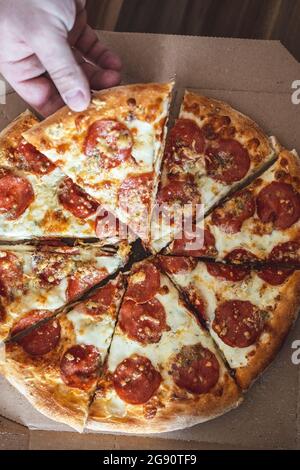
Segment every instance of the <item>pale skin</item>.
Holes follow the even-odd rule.
[[[87,23],[86,0],[0,0],[0,26],[2,41],[2,46],[0,50],[0,71],[8,82],[25,101],[42,115],[47,116],[53,113],[65,103],[74,111],[83,111],[88,107],[91,97],[91,88],[96,90],[114,86],[119,84],[121,79],[120,71],[122,66],[120,58],[103,44],[99,40],[95,32]]]

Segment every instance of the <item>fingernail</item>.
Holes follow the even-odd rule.
[[[86,109],[89,103],[83,92],[80,90],[73,90],[65,94],[64,99],[67,105],[74,111],[80,112]]]

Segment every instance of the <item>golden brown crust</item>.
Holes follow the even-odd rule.
[[[0,165],[12,167],[12,163],[10,159],[11,152],[19,145],[22,139],[22,134],[35,125],[39,122],[37,118],[27,109],[25,112],[21,114],[9,124],[6,128],[1,131],[0,136]]]
[[[242,401],[242,396],[238,388],[232,378],[225,372],[222,387],[222,393],[210,393],[186,400],[169,401],[162,406],[154,417],[146,419],[143,415],[143,408],[138,405],[134,411],[132,406],[126,416],[121,418],[106,416],[102,404],[102,398],[94,401],[90,409],[89,418],[87,424],[87,429],[99,431],[109,431],[131,433],[153,433],[168,432],[192,426],[215,418],[237,407]]]
[[[280,153],[277,161],[275,165],[277,171],[284,172],[283,178],[278,175],[278,179],[283,179],[287,182],[292,184],[300,192],[300,158],[296,151],[289,151],[283,148]]]
[[[215,121],[223,117],[229,117],[231,122],[224,129],[225,134],[223,138],[236,138],[244,144],[248,150],[255,167],[256,166],[267,163],[274,157],[274,149],[271,141],[255,122],[248,117],[233,108],[228,104],[222,101],[217,100],[186,91],[180,114],[190,113],[201,121],[208,118],[210,124]]]
[[[68,425],[79,432],[83,431],[87,416],[89,402],[89,398],[87,394],[77,389],[71,389],[67,390],[67,387],[60,387],[38,373],[34,373],[27,366],[25,371],[21,364],[16,363],[7,358],[5,365],[2,369],[2,373],[6,378],[19,392],[23,394],[30,403],[41,413],[51,419]]]
[[[13,386],[19,390],[37,410],[49,418],[69,425],[80,432],[82,432],[87,415],[90,398],[89,392],[66,386],[60,376],[59,366],[61,357],[65,350],[75,342],[75,335],[72,325],[65,315],[60,315],[59,320],[62,330],[60,343],[54,350],[43,356],[32,357],[27,354],[20,345],[15,342],[10,342],[6,344],[4,353],[1,358],[1,372]]]
[[[53,147],[53,142],[47,135],[46,130],[53,125],[62,125],[64,130],[75,129],[75,124],[79,127],[87,128],[89,124],[99,117],[112,119],[116,117],[116,109],[120,118],[123,115],[128,116],[128,114],[134,112],[137,117],[141,117],[150,123],[156,120],[164,100],[166,94],[170,94],[173,87],[173,83],[152,83],[148,84],[141,84],[127,85],[104,90],[94,93],[90,107],[82,113],[77,113],[72,111],[66,106],[61,109],[41,123],[35,126],[23,134],[26,140],[43,152]],[[55,139],[55,143],[56,147],[65,143],[66,134],[62,132],[62,137]]]
[[[289,279],[280,293],[280,298],[267,329],[268,338],[266,342],[258,344],[254,354],[246,367],[237,368],[235,377],[237,382],[242,389],[247,389],[251,384],[264,370],[273,360],[280,349],[286,337],[297,318],[300,307],[300,271],[296,271]]]

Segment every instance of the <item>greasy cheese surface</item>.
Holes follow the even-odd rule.
[[[11,157],[15,149],[22,140],[22,133],[39,122],[31,112],[27,111],[22,114],[5,129],[0,133],[0,166],[11,169],[29,181],[34,191],[34,200],[22,215],[15,220],[9,220],[5,213],[0,215],[0,239],[13,240],[28,239],[34,237],[56,237],[54,236],[70,237],[74,236],[84,238],[91,237],[95,237],[95,225],[96,213],[84,220],[76,217],[59,202],[58,195],[59,186],[65,177],[65,174],[58,168],[47,174],[41,175],[37,175],[25,170],[17,170]]]
[[[98,268],[106,268],[108,275],[114,273],[123,265],[124,261],[123,257],[119,254],[113,255],[104,255],[98,250],[92,247],[80,249],[78,255],[68,255],[65,265],[60,269],[60,281],[58,285],[43,287],[40,282],[35,271],[36,261],[34,252],[26,251],[29,247],[25,247],[25,250],[5,249],[5,251],[10,251],[16,255],[22,262],[24,274],[24,281],[26,284],[26,288],[25,292],[18,296],[11,302],[5,305],[6,314],[5,321],[0,323],[0,340],[5,339],[13,323],[23,315],[32,310],[37,309],[55,310],[63,306],[67,302],[66,291],[68,283],[67,277],[84,266],[92,265]],[[51,254],[46,253],[48,259],[51,261]]]
[[[86,302],[79,304],[67,314],[68,319],[72,324],[77,344],[93,345],[100,351],[102,363],[103,363],[110,345],[115,326],[117,315],[122,297],[123,293],[123,290],[119,284],[117,294],[112,305],[108,307],[106,312],[101,313],[101,315],[91,315],[86,312],[84,307]],[[118,285],[118,279],[110,282],[114,285]]]
[[[170,275],[177,285],[187,291],[190,286],[194,287],[196,291],[200,294],[200,298],[205,300],[206,313],[210,334],[224,355],[229,364],[232,368],[236,368],[246,366],[248,362],[248,355],[257,347],[254,345],[244,348],[231,347],[224,343],[213,329],[212,324],[215,317],[215,311],[218,305],[223,302],[229,300],[236,300],[249,301],[254,305],[271,316],[275,309],[277,302],[280,298],[280,286],[271,286],[258,277],[254,271],[251,272],[250,276],[239,282],[233,282],[219,279],[209,274],[203,261],[198,263],[194,270],[188,273],[176,274]],[[260,339],[262,343],[267,339],[266,333],[263,333]]]
[[[281,230],[275,229],[273,225],[262,224],[259,219],[256,212],[254,216],[244,221],[239,232],[234,234],[227,233],[219,227],[212,223],[212,217],[210,216],[205,219],[205,227],[209,227],[210,232],[215,236],[218,259],[224,259],[225,256],[236,248],[242,248],[249,251],[261,259],[266,259],[274,247],[282,243],[284,243],[296,237],[300,229],[300,221],[296,222],[289,230]],[[279,159],[255,182],[248,187],[256,197],[263,188],[276,180],[276,173],[281,170],[280,163]],[[294,156],[290,155],[290,158],[297,160],[299,156]],[[224,207],[226,210],[226,202]]]
[[[144,88],[141,93],[138,86],[132,86],[132,96],[130,85],[126,94],[128,101],[124,100],[121,89],[113,89],[110,97],[109,93],[94,97],[88,110],[83,116],[79,124],[78,120],[82,115],[73,116],[70,112],[66,118],[66,122],[51,122],[43,131],[43,137],[48,143],[44,148],[39,148],[50,160],[62,168],[64,173],[69,176],[86,191],[124,222],[130,222],[127,212],[118,205],[118,190],[124,180],[131,174],[138,175],[154,172],[153,181],[153,188],[157,186],[157,176],[162,156],[162,150],[170,101],[171,84],[155,86],[147,96]],[[94,121],[105,120],[115,120],[124,125],[131,131],[133,145],[131,154],[133,159],[128,161],[124,161],[115,168],[106,169],[99,166],[99,156],[94,157],[85,155],[83,149],[88,129]],[[128,104],[129,99],[136,101],[136,109],[131,109]],[[114,94],[120,93],[120,100],[114,100]],[[29,141],[33,142],[29,133],[26,137]],[[150,199],[153,191],[151,188]],[[114,103],[113,108],[110,102]],[[146,102],[142,101],[146,98]]]
[[[28,239],[34,237],[50,236],[51,237],[59,236],[68,237],[74,236],[84,238],[91,237],[95,237],[95,214],[87,219],[83,220],[76,217],[61,204],[58,199],[58,187],[65,177],[61,170],[58,168],[52,172],[43,176],[38,176],[31,174],[26,174],[26,178],[31,184],[33,188],[35,197],[34,200],[22,215],[17,220],[8,220],[5,214],[0,214],[0,238],[9,239]]]
[[[161,373],[163,381],[158,390],[159,399],[166,403],[175,386],[172,377],[168,374],[171,358],[179,352],[184,345],[193,345],[199,343],[204,347],[215,353],[220,365],[220,381],[226,372],[225,367],[219,358],[212,340],[209,336],[199,325],[194,317],[187,309],[180,300],[177,290],[166,276],[161,275],[161,286],[165,286],[169,289],[167,293],[159,293],[154,297],[161,302],[165,309],[166,315],[166,322],[170,329],[169,331],[164,331],[160,340],[158,343],[144,345],[127,337],[117,325],[113,338],[108,358],[108,370],[113,373],[120,362],[134,354],[138,354],[147,357],[155,368]],[[113,389],[108,389],[105,398],[96,400],[101,400],[101,406],[104,411],[105,415],[116,417],[124,417],[130,410],[134,413],[143,408],[143,405],[130,405],[121,400]],[[186,392],[187,396],[191,395]]]
[[[269,155],[265,155],[265,161],[257,162],[252,158],[248,172],[242,180],[229,186],[217,181],[205,173],[203,169],[199,172],[198,168],[195,169],[196,184],[200,191],[202,204],[204,205],[206,213],[212,206],[229,192],[233,188],[239,185],[243,181],[244,181],[252,174],[274,157],[274,151],[273,151],[270,142]],[[181,107],[179,118],[192,120],[201,128],[208,122],[209,116],[202,119],[196,114],[190,111],[189,105],[192,100],[189,96],[189,92],[186,92],[184,100]],[[238,132],[238,136],[235,136],[239,143],[248,148],[249,135],[246,133]]]

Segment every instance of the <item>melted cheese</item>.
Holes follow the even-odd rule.
[[[22,295],[6,306],[7,317],[5,323],[0,323],[0,340],[5,338],[14,322],[23,315],[33,309],[44,309],[54,311],[64,306],[67,301],[66,295],[67,283],[67,276],[76,270],[76,260],[82,267],[82,262],[95,264],[99,268],[106,268],[108,275],[114,273],[121,267],[124,262],[123,258],[117,254],[109,256],[100,256],[96,249],[90,248],[87,249],[81,248],[79,254],[68,256],[75,263],[74,268],[66,269],[59,284],[51,286],[47,288],[41,286],[35,271],[35,265],[34,252],[26,252],[21,247],[15,250],[10,250],[18,256],[22,260],[25,280],[27,288]],[[52,257],[48,252],[47,256]],[[7,252],[8,247],[4,248]]]
[[[268,285],[253,272],[250,277],[240,282],[222,281],[209,274],[204,263],[199,262],[193,271],[189,273],[177,274],[171,276],[175,283],[182,288],[187,290],[191,284],[199,294],[206,302],[206,312],[210,334],[224,355],[227,361],[232,368],[247,366],[249,354],[257,347],[254,345],[244,348],[231,347],[224,343],[212,328],[212,324],[215,317],[215,311],[218,305],[223,302],[229,300],[236,300],[249,301],[261,310],[268,311],[271,315],[275,308],[280,290],[278,286],[274,286]]]

